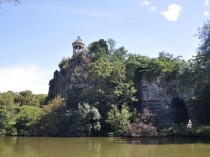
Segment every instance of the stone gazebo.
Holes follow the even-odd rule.
[[[79,35],[77,39],[77,40],[72,43],[73,49],[73,56],[74,56],[79,52],[83,51],[85,46],[85,45]]]

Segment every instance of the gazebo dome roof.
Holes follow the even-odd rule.
[[[80,46],[85,47],[85,45],[79,35],[77,39],[77,40],[72,43],[73,48],[75,46]]]

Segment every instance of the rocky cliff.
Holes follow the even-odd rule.
[[[163,79],[157,78],[152,80],[148,80],[144,78],[141,81],[140,85],[140,89],[142,98],[142,107],[144,108],[148,108],[154,112],[157,116],[157,118],[161,126],[170,126],[174,124],[178,124],[182,123],[186,124],[189,120],[190,119],[192,119],[193,123],[198,123],[195,116],[194,109],[188,101],[189,93],[186,88],[180,88],[172,82],[169,82]]]
[[[147,78],[142,78],[140,84],[139,90],[141,94],[142,100],[142,104],[141,104],[143,108],[148,108],[154,112],[157,116],[160,126],[170,126],[174,124],[184,123],[186,124],[191,118],[193,122],[196,122],[196,118],[195,118],[193,109],[188,102],[188,98],[187,91],[182,89],[182,91],[175,86],[173,82],[168,82],[163,79],[158,78],[151,80],[145,79]],[[50,82],[50,86],[49,95],[60,95],[65,96],[74,87],[82,89],[83,88],[88,88],[88,85],[86,81],[86,68],[87,64],[80,64],[80,66],[76,66],[73,68],[67,68],[64,73],[62,70],[58,71],[56,70],[54,73],[54,78]]]
[[[90,62],[90,60],[85,53],[81,52],[81,53],[74,57],[70,59],[64,59],[60,64],[60,71],[56,70],[54,73],[53,79],[49,81],[49,94],[48,92],[49,97],[53,98],[54,97],[57,95],[66,96],[70,90],[71,90],[74,88],[83,88],[87,87],[87,71],[88,65]]]

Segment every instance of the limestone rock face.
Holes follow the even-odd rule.
[[[174,124],[185,123],[186,125],[187,121],[188,123],[189,117],[193,119],[191,116],[192,116],[192,112],[187,103],[187,96],[185,92],[186,91],[178,91],[178,90],[175,85],[171,82],[166,82],[166,81],[162,79],[162,80],[157,78],[149,81],[143,78],[141,81],[140,89],[142,98],[142,107],[147,108],[153,111],[157,116],[157,118],[160,124],[160,126],[170,126]]]
[[[68,93],[71,90],[75,87],[80,89],[83,88],[87,87],[87,72],[88,64],[90,63],[90,59],[87,57],[85,53],[82,52],[72,58],[64,61],[67,63],[65,65],[67,66],[61,66],[61,67],[60,71],[56,70],[54,73],[54,76],[52,80],[50,80],[49,85],[49,89],[48,96],[52,98],[56,96],[56,95],[60,95],[65,97]]]

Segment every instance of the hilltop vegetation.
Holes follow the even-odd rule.
[[[29,91],[24,91],[19,93],[7,92],[0,94],[0,133],[7,135],[25,135],[52,136],[104,136],[111,132],[116,136],[157,136],[162,128],[158,125],[157,116],[150,110],[142,107],[142,98],[140,84],[143,78],[152,81],[155,77],[171,83],[180,91],[184,88],[188,90],[188,96],[187,100],[196,110],[196,117],[201,125],[210,125],[210,47],[209,37],[210,29],[210,22],[206,22],[203,27],[199,29],[198,36],[201,42],[196,56],[186,62],[181,56],[176,57],[171,54],[164,52],[160,52],[158,58],[151,58],[146,56],[130,54],[124,47],[115,48],[115,41],[111,39],[107,41],[101,39],[92,43],[88,46],[85,54],[62,59],[59,65],[60,70],[54,72],[54,77],[50,82],[50,86],[48,95],[36,95]],[[56,81],[59,76],[62,83],[57,86]]]

